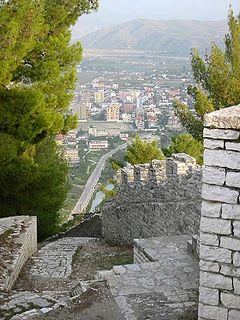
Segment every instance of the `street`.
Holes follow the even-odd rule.
[[[102,157],[87,182],[83,192],[80,198],[72,211],[70,217],[69,215],[69,219],[70,221],[73,217],[73,216],[85,211],[94,193],[95,188],[101,175],[102,170],[105,166],[106,160],[107,160],[111,157],[118,151],[127,147],[127,143],[124,143],[115,149],[102,156]]]

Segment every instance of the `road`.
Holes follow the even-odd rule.
[[[78,214],[86,209],[94,193],[95,189],[96,186],[101,175],[102,171],[105,166],[106,160],[113,156],[117,151],[124,149],[128,146],[126,142],[115,149],[102,156],[92,174],[89,178],[82,194],[80,198],[72,211],[70,217],[69,215],[69,219],[70,221],[73,217],[73,216]]]

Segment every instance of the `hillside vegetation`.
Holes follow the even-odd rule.
[[[128,49],[135,50],[158,51],[179,55],[188,55],[191,48],[196,47],[202,50],[211,47],[212,41],[221,46],[223,45],[223,39],[227,29],[227,23],[224,21],[220,22],[202,21],[193,20],[189,21],[180,20],[156,21],[140,19],[100,30],[96,32],[89,34],[82,39],[85,48],[104,49]]]

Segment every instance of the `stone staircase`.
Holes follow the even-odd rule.
[[[96,278],[100,280],[106,280],[111,292],[121,311],[125,320],[154,320],[158,319],[165,320],[176,320],[197,319],[196,315],[198,295],[198,262],[196,258],[190,255],[187,249],[187,243],[191,238],[188,236],[180,236],[176,237],[166,237],[134,240],[134,257],[135,264],[129,265],[115,266],[111,271],[98,271]]]
[[[80,246],[92,241],[97,241],[97,238],[93,238],[77,237],[73,238],[69,237],[65,237],[56,241],[51,242],[38,251],[38,253],[31,258],[32,262],[32,265],[29,272],[31,276],[35,277],[60,279],[67,278],[70,276],[72,269],[72,261],[73,257],[77,250]]]

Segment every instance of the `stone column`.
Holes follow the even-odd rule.
[[[205,148],[203,173],[202,208],[202,212],[200,230],[200,280],[199,313],[199,320],[240,320],[240,201],[239,197],[240,193],[240,105],[213,112],[205,116],[204,142]]]

